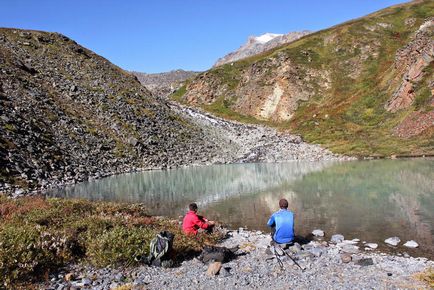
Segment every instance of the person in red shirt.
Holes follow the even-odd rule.
[[[197,234],[199,229],[202,229],[208,231],[206,232],[210,232],[215,224],[213,221],[209,221],[205,218],[201,216],[197,215],[197,210],[198,208],[196,203],[191,203],[189,206],[189,210],[185,216],[183,220],[182,228],[184,233],[188,234],[192,234],[196,235]]]

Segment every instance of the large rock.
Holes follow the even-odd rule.
[[[366,243],[365,246],[371,249],[375,249],[378,248],[378,244],[374,243]]]
[[[418,243],[413,240],[409,240],[411,241],[407,241],[404,245],[406,247],[413,248],[417,248],[419,246]]]
[[[400,242],[401,241],[399,237],[393,237],[386,239],[384,242],[389,245],[393,246],[397,246]]]
[[[320,229],[316,229],[312,231],[312,234],[315,236],[319,237],[323,237],[324,235],[324,231]]]

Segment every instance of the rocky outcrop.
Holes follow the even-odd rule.
[[[267,33],[257,37],[253,36],[249,37],[246,43],[237,50],[228,54],[220,59],[215,63],[213,67],[215,67],[249,57],[272,49],[282,45],[287,44],[296,40],[302,37],[311,33],[310,31],[302,31],[300,32],[291,32],[287,34],[279,34]]]
[[[399,76],[402,75],[401,83],[398,89],[393,94],[391,99],[386,103],[385,107],[388,111],[395,112],[401,109],[407,108],[414,103],[415,95],[415,88],[423,79],[426,74],[425,69],[430,66],[434,66],[434,18],[431,18],[423,23],[416,32],[414,38],[404,47],[396,53],[395,62],[395,66]],[[434,97],[432,93],[434,89],[434,80],[431,74],[430,88],[431,96]]]
[[[169,72],[150,74],[139,72],[132,72],[144,86],[154,94],[154,95],[164,97],[172,93],[181,86],[183,82],[197,75],[198,72],[180,70],[174,70]]]

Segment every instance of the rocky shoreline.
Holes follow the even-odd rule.
[[[269,235],[258,231],[248,231],[241,228],[235,231],[229,231],[226,238],[218,245],[226,247],[240,246],[236,258],[221,265],[208,265],[203,263],[196,258],[186,260],[172,268],[161,268],[145,266],[121,268],[105,268],[99,269],[81,265],[71,265],[51,277],[49,282],[37,285],[40,289],[114,289],[122,286],[126,289],[263,289],[290,289],[294,288],[305,289],[382,289],[429,288],[418,279],[419,274],[434,267],[434,262],[426,258],[400,257],[379,252],[357,239],[346,240],[340,235],[334,235],[330,238],[318,237],[306,244],[296,244],[285,251],[299,264],[301,269],[286,255],[276,256],[270,244],[271,239]],[[217,274],[209,272],[215,266]],[[359,249],[363,244],[367,249]]]

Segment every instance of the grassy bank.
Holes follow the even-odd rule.
[[[137,255],[144,255],[148,254],[150,240],[159,232],[163,230],[168,230],[175,234],[174,249],[177,258],[181,258],[187,253],[201,250],[204,243],[213,243],[218,239],[217,235],[194,237],[185,236],[177,222],[162,218],[151,217],[146,212],[146,207],[142,204],[123,204],[77,200],[50,199],[39,197],[25,198],[13,200],[0,196],[0,276],[4,287],[10,287],[14,284],[40,280],[47,277],[48,273],[68,263],[79,262],[101,267],[110,266],[129,266],[138,263],[133,259]]]

